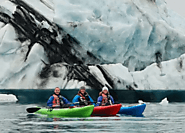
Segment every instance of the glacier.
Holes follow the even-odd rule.
[[[59,87],[63,89],[71,89],[78,88],[83,85],[90,89],[100,89],[105,85],[110,89],[142,90],[171,89],[180,90],[185,89],[183,80],[185,75],[184,59],[185,39],[185,19],[169,8],[164,0],[118,0],[114,1],[110,0],[93,1],[75,0],[70,0],[66,1],[62,0],[0,0],[0,70],[0,88],[4,89],[43,89]]]
[[[164,61],[176,58],[184,53],[184,27],[185,29],[184,19],[177,14],[167,8],[165,1],[161,0],[157,0],[155,2],[148,0],[117,0],[116,2],[111,0],[107,0],[97,1],[92,2],[80,0],[74,1],[70,0],[63,3],[58,0],[54,0],[56,3],[56,13],[54,17],[54,21],[58,24],[62,26],[65,30],[80,41],[82,46],[86,49],[98,56],[109,62],[114,63],[121,63],[125,66],[128,67],[129,71],[136,71],[144,69],[147,66],[157,61],[158,56],[161,56],[162,60]]]

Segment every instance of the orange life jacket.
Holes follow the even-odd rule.
[[[54,94],[53,95],[54,99],[53,100],[53,107],[58,106],[60,106],[60,100],[58,96]]]
[[[91,105],[91,102],[89,102],[90,100],[87,92],[86,91],[84,95],[79,91],[77,95],[81,96],[80,97],[79,99],[80,105]]]
[[[111,99],[109,93],[107,94],[109,95],[107,95],[102,92],[101,91],[99,95],[102,96],[102,100],[101,105],[103,106],[107,105],[111,105],[110,100],[111,102]]]
[[[104,104],[108,103],[108,99],[107,95],[106,95],[102,93],[102,97],[103,97],[102,101],[102,105],[106,105]]]
[[[83,100],[86,100],[85,96],[80,93],[79,96],[82,97]]]

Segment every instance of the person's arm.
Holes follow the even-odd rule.
[[[71,102],[69,102],[66,98],[62,96],[62,97],[64,104],[71,104]]]
[[[112,96],[110,96],[112,103],[113,104],[114,104],[114,100]]]
[[[53,101],[54,97],[52,95],[47,102],[47,106],[52,107],[53,105]]]
[[[72,103],[79,102],[79,97],[81,96],[77,95],[73,98],[72,102],[74,102]]]
[[[89,96],[90,102],[95,106],[97,104],[95,104],[93,99]]]
[[[97,100],[96,106],[100,106],[100,105],[102,101],[102,96],[99,96]]]
[[[79,99],[80,97],[81,96],[77,95],[73,98],[72,102],[75,103],[75,102],[79,102]],[[79,105],[79,103],[78,103],[74,105]]]
[[[64,102],[64,104],[70,104],[70,106],[76,106],[70,103],[72,102],[70,102],[64,97],[62,97]]]

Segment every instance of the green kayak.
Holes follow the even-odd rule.
[[[56,109],[52,109],[42,108],[35,112],[35,113],[48,115],[53,116],[68,117],[88,117],[92,114],[94,107],[94,105],[88,105],[90,106],[80,107],[73,108],[69,109],[71,108]]]

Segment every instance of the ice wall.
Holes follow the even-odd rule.
[[[162,61],[173,59],[178,57],[184,53],[185,44],[185,40],[184,36],[185,32],[185,28],[184,19],[180,16],[171,10],[167,8],[166,4],[164,0],[157,0],[153,1],[149,0],[118,0],[114,1],[110,0],[95,0],[91,1],[77,0],[73,1],[73,0],[64,1],[58,0],[54,0],[55,6],[55,14],[54,21],[61,26],[69,33],[80,41],[83,47],[96,55],[101,57],[105,60],[112,63],[121,63],[125,65],[130,71],[141,70],[152,63],[156,62],[159,54]]]
[[[173,11],[168,9],[164,0],[118,0],[114,1],[110,0],[95,0],[91,1],[77,0],[31,0],[0,0],[0,79],[0,88],[13,89],[17,89],[21,88],[26,89],[40,89],[53,88],[57,86],[63,89],[67,88],[72,89],[84,85],[88,88],[99,89],[106,85],[110,89],[144,90],[145,89],[184,89],[185,84],[183,81],[185,73],[184,68],[185,30],[185,20]]]

